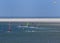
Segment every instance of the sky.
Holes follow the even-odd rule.
[[[60,0],[0,0],[0,17],[60,17]]]

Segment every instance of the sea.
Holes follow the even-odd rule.
[[[40,32],[1,32],[0,35],[0,43],[60,43],[60,32],[45,32],[47,31],[43,32],[42,31]]]
[[[2,24],[0,23],[0,43],[60,43],[60,28],[58,27],[58,28],[50,28],[50,27],[47,28],[47,27],[40,27],[40,28],[34,27],[32,28],[30,27],[29,29],[28,27],[25,26],[24,27],[19,27],[16,25],[10,27],[9,25],[6,25],[2,23]],[[3,24],[3,25],[2,24]]]

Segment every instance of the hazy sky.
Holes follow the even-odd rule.
[[[60,17],[60,0],[55,0],[57,1],[51,0],[0,0],[0,17]]]

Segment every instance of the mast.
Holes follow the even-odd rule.
[[[8,32],[11,32],[11,26],[10,21],[8,25],[9,27],[8,28]]]

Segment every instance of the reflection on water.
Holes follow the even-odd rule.
[[[51,25],[51,24],[54,24],[54,23],[39,23],[39,22],[36,22],[34,23],[34,22],[30,22],[29,24],[28,22],[0,22],[0,32],[60,32],[60,27],[58,26],[56,24],[58,24],[58,23],[55,23],[55,25]],[[49,24],[50,24],[50,25]]]
[[[33,22],[28,23],[28,22],[0,22],[0,32],[6,32],[7,30],[8,32],[42,32],[42,31],[45,31],[46,32],[46,31],[53,32],[55,31],[55,32],[59,32],[60,31],[60,27],[56,25],[51,25],[52,23],[39,23],[39,22],[35,22],[35,23]],[[54,23],[53,24],[54,24]],[[49,25],[50,24],[50,25]]]

